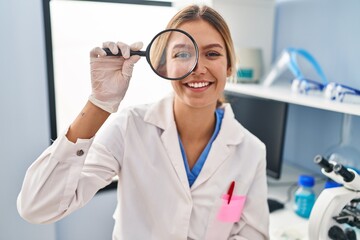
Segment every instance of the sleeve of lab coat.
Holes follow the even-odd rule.
[[[93,139],[87,140],[79,140],[75,143],[69,142],[64,133],[51,146],[47,148],[29,168],[25,175],[22,188],[18,196],[17,203],[17,207],[20,215],[26,220],[32,223],[52,223],[66,216],[75,210],[85,205],[96,193],[100,189],[111,183],[112,179],[116,174],[116,169],[120,169],[118,164],[103,146],[94,144],[92,145]],[[87,160],[85,165],[85,160],[90,149],[90,155],[96,155],[91,159],[101,159],[101,163],[93,160]]]
[[[266,170],[266,166],[265,155],[262,160],[259,164],[254,178],[253,183],[248,193],[246,205],[247,210],[243,214],[242,218],[240,222],[234,224],[230,234],[229,240],[265,240],[269,239],[269,213],[267,201],[267,187]]]

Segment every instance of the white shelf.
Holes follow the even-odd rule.
[[[268,99],[300,105],[314,108],[343,113],[360,116],[360,103],[337,102],[328,100],[323,97],[319,94],[314,94],[312,93],[308,95],[292,93],[290,88],[290,84],[275,85],[267,87],[257,84],[241,84],[227,83],[225,89],[225,90],[245,95],[263,98]],[[358,97],[360,101],[360,97]]]

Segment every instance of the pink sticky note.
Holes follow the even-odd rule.
[[[245,204],[246,198],[246,196],[233,195],[229,204],[228,203],[229,194],[224,194],[222,197],[222,204],[220,208],[218,213],[217,218],[219,221],[228,222],[235,222],[239,221]]]

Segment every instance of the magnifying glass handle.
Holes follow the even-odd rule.
[[[103,49],[106,53],[107,56],[122,56],[122,54],[120,50],[119,51],[117,55],[116,53],[116,55],[111,52],[109,48],[103,48]],[[146,56],[146,51],[134,51],[130,50],[130,56],[134,55],[145,56]]]

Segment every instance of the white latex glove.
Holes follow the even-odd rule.
[[[98,47],[94,48],[90,53],[91,78],[92,92],[89,99],[93,104],[110,113],[116,112],[122,99],[123,99],[128,88],[132,74],[134,65],[141,57],[137,55],[130,56],[130,50],[138,51],[144,46],[142,42],[135,43],[130,46],[121,42],[116,43],[112,42],[103,42],[103,48],[109,48],[113,54],[117,54],[120,48],[123,57],[115,56],[106,56],[106,52],[102,48]]]

